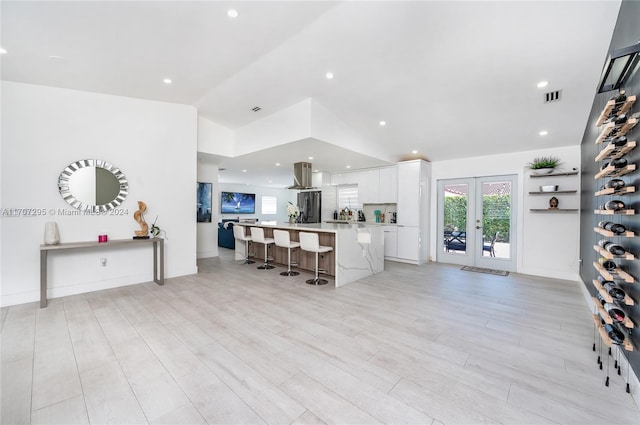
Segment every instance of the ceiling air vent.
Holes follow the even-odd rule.
[[[557,102],[561,100],[561,90],[555,90],[557,91],[553,91],[544,93],[543,98],[543,103],[547,104],[548,103],[552,103]]]
[[[253,108],[252,107],[252,111],[257,112],[261,110],[261,107],[257,106]]]

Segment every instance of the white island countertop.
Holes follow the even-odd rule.
[[[248,227],[260,227],[268,229],[278,229],[289,230],[293,232],[292,239],[298,241],[297,232],[307,232],[330,233],[335,235],[332,255],[335,255],[335,286],[337,287],[380,272],[384,271],[384,237],[383,228],[378,224],[366,224],[366,222],[340,223],[286,223],[262,222],[260,223],[234,223],[234,225],[242,225]],[[244,244],[236,244],[236,260],[244,259]]]

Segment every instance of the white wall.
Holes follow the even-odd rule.
[[[151,224],[158,215],[158,225],[167,232],[165,276],[172,277],[196,273],[196,150],[197,111],[194,107],[56,88],[8,82],[2,82],[2,111],[1,208],[43,208],[48,214],[40,216],[1,217],[2,247],[0,286],[2,306],[39,300],[39,246],[43,241],[44,222],[57,221],[62,242],[97,240],[97,234],[105,233],[112,239],[129,239],[139,227],[133,218],[138,199],[147,203],[146,221]],[[91,249],[52,253],[49,259],[49,297],[56,297],[152,280],[152,254],[149,246],[124,249]],[[77,160],[90,158],[104,159],[119,167],[128,178],[130,193],[121,207],[124,216],[62,216],[59,212],[72,209],[58,194],[57,177],[65,166]],[[107,258],[107,267],[100,266],[100,258]]]
[[[233,131],[208,119],[198,116],[198,134],[197,151],[206,153],[233,157],[234,141],[234,135]]]
[[[536,157],[553,155],[559,157],[563,162],[561,168],[567,170],[580,169],[580,146],[570,146],[557,148],[436,162],[432,162],[431,211],[437,212],[437,182],[441,179],[447,179],[515,174],[518,180],[517,213],[517,272],[522,273],[564,279],[579,280],[579,212],[554,214],[534,213],[529,211],[540,198],[533,199],[528,193],[532,186],[526,164]],[[437,214],[431,213],[431,252],[436,254],[437,232]],[[576,180],[577,195],[569,201],[578,208],[580,204],[579,182]],[[537,179],[536,184],[542,184],[543,179]]]
[[[218,256],[218,247],[217,240],[218,226],[220,211],[220,200],[218,184],[218,166],[208,162],[199,160],[197,171],[198,182],[212,183],[212,214],[211,223],[197,223],[197,258],[209,258]]]

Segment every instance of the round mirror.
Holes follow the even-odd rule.
[[[104,212],[114,209],[124,201],[128,193],[128,183],[123,173],[109,162],[100,160],[80,160],[69,165],[61,173],[58,180],[59,191],[63,199],[73,207],[83,211],[98,212]]]

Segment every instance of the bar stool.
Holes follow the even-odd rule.
[[[251,236],[245,236],[245,230],[244,226],[236,225],[232,225],[234,238],[237,240],[244,241],[245,243],[245,251],[246,255],[243,264],[252,264],[256,262],[249,259],[249,244],[252,240]]]
[[[276,247],[277,246],[287,248],[288,252],[288,267],[287,271],[279,273],[283,276],[296,276],[300,273],[291,270],[291,251],[292,249],[300,247],[300,243],[295,241],[291,241],[289,231],[283,230],[274,229],[273,232]]]
[[[332,247],[319,245],[319,238],[317,233],[313,233],[299,232],[300,248],[305,251],[315,252],[315,278],[313,279],[306,280],[306,284],[323,285],[328,283],[328,281],[324,279],[319,279],[319,265],[318,261],[319,253],[324,253],[332,251],[334,249]]]
[[[264,264],[256,268],[260,269],[264,269],[263,270],[276,268],[272,265],[268,264],[268,246],[274,244],[274,238],[265,238],[264,233],[264,228],[252,227],[250,228],[252,241],[255,243],[262,243],[264,246]]]

